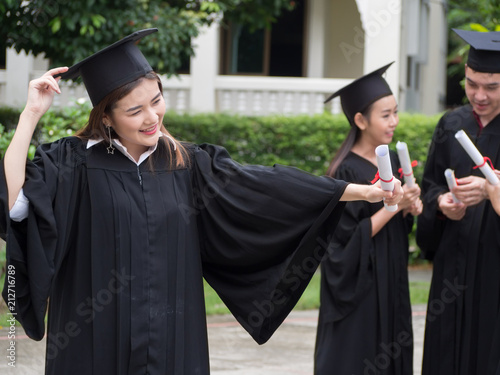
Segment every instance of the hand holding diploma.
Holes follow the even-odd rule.
[[[444,173],[447,183],[449,189],[451,193],[452,198],[455,203],[460,203],[460,202],[453,193],[453,189],[458,186],[457,185],[456,179],[455,177],[454,170],[447,168]]]
[[[465,215],[466,209],[466,205],[464,204],[455,196],[454,192],[458,185],[454,172],[455,171],[449,168],[445,170],[444,175],[446,179],[448,187],[450,191],[443,194],[439,196],[437,200],[439,209],[448,219],[453,220],[461,220]]]
[[[383,190],[393,192],[394,190],[394,178],[390,159],[389,150],[387,145],[380,145],[375,149],[378,167],[379,171],[380,185]],[[384,204],[386,209],[391,212],[395,212],[398,208],[397,204],[389,205],[385,200]]]
[[[480,153],[467,135],[462,129],[455,134],[455,137],[466,151],[477,166],[492,185],[497,185],[500,181],[496,175],[486,161],[486,160]]]
[[[371,185],[357,184],[352,183],[348,184],[340,200],[341,201],[345,201],[364,200],[370,203],[376,203],[384,200],[389,205],[397,204],[404,198],[404,191],[399,180],[394,181],[394,191],[386,191],[381,188],[381,182],[379,181]]]
[[[398,211],[402,211],[404,216],[410,214],[414,216],[418,216],[422,212],[423,206],[422,202],[420,199],[421,190],[417,183],[410,187],[407,184],[403,185],[404,195],[403,199],[398,203]]]
[[[437,201],[439,209],[448,219],[453,220],[461,220],[465,215],[466,210],[466,206],[462,202],[456,203],[454,201],[451,192],[447,192],[437,197]]]

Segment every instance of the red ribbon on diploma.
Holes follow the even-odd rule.
[[[477,165],[473,167],[473,169],[477,169],[483,167],[487,162],[489,163],[491,168],[494,170],[494,169],[491,159],[488,157],[483,157],[484,161],[481,165]]]
[[[403,172],[403,169],[401,168],[399,168],[398,171],[400,173],[400,177],[402,180],[403,176],[410,176],[414,173],[412,172],[408,174],[404,174]],[[415,160],[411,162],[411,166],[414,167],[416,167],[418,165],[418,161],[416,160]]]
[[[384,182],[387,183],[391,183],[389,182],[393,181],[394,177],[393,177],[389,180],[384,180],[380,177],[379,172],[378,170],[374,178],[371,182],[371,184],[372,184],[376,183],[379,179]]]

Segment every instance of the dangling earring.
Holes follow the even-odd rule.
[[[109,141],[110,143],[107,149],[108,154],[114,154],[114,151],[115,149],[112,144],[111,131],[110,133],[111,126],[106,126],[108,130]]]
[[[171,136],[165,134],[165,135],[170,141],[173,145],[174,147],[174,152],[176,149],[176,144],[174,140]]]

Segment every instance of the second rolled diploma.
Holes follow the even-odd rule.
[[[490,166],[486,162],[485,158],[481,154],[465,132],[462,129],[455,134],[455,137],[469,155],[473,161],[492,185],[496,185],[500,182],[498,178]]]
[[[380,145],[375,149],[379,173],[379,178],[381,182],[381,188],[386,191],[394,191],[394,178],[392,170],[391,162],[390,158],[389,149],[387,145]],[[384,203],[385,208],[391,212],[395,212],[398,208],[398,204],[390,206]]]
[[[398,155],[401,165],[405,183],[409,187],[414,186],[415,182],[412,165],[410,159],[408,148],[406,143],[397,141],[396,147]]]
[[[448,186],[452,196],[454,203],[460,203],[460,202],[452,192],[453,188],[457,186],[456,178],[455,177],[454,170],[447,168],[444,173],[447,183]]]

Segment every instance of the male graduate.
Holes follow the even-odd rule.
[[[469,104],[447,113],[441,118],[435,130],[429,152],[422,183],[424,211],[418,220],[417,242],[427,259],[433,260],[433,277],[429,299],[426,325],[422,374],[450,375],[459,374],[500,374],[498,367],[500,356],[500,322],[498,318],[500,302],[500,220],[487,197],[484,177],[454,136],[461,129],[466,132],[483,156],[489,158],[495,167],[500,167],[500,32],[484,33],[460,30],[454,30],[470,47],[465,73],[465,89]],[[454,169],[458,184],[453,192],[461,203],[454,203],[443,173],[448,168]]]

